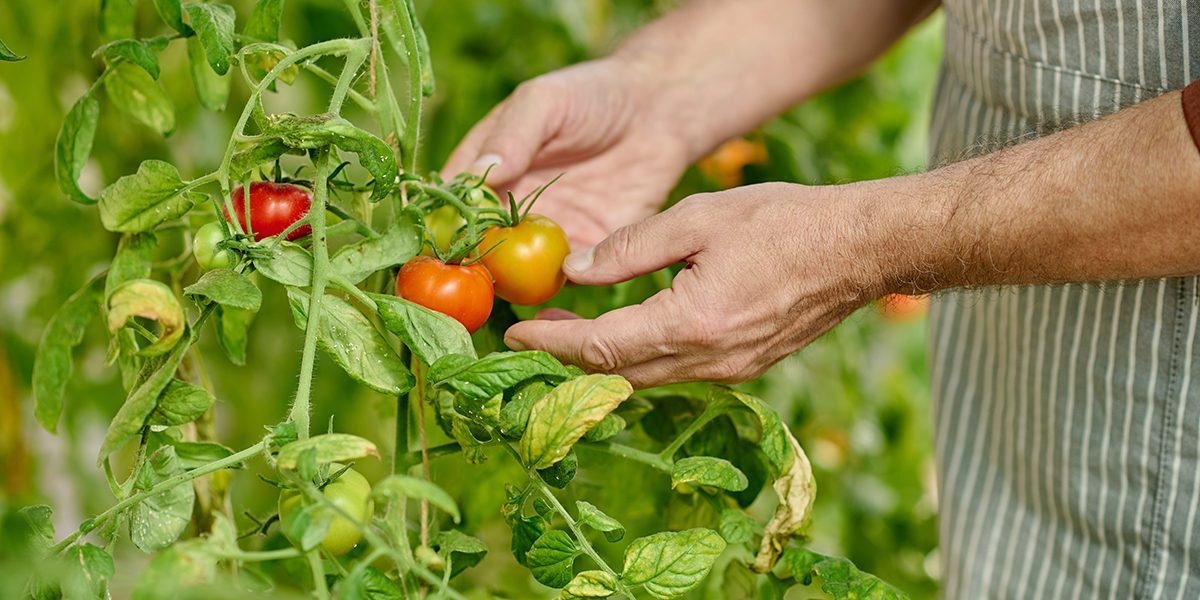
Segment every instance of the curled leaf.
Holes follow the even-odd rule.
[[[158,339],[149,345],[142,348],[139,353],[143,356],[158,356],[171,350],[181,339],[185,330],[186,320],[182,305],[169,287],[158,281],[147,279],[137,279],[125,283],[114,290],[108,301],[108,330],[113,334],[125,327],[130,319],[138,317],[155,321],[159,324]]]
[[[786,436],[794,456],[791,467],[774,482],[773,486],[779,498],[779,503],[772,518],[765,527],[761,545],[752,567],[756,572],[765,573],[772,569],[780,554],[792,537],[803,534],[809,523],[816,492],[816,485],[809,460],[800,445],[788,429],[784,426],[783,431]]]
[[[278,455],[277,464],[280,469],[296,469],[304,452],[314,449],[317,464],[324,464],[350,461],[371,456],[378,457],[379,453],[374,443],[360,437],[348,434],[330,433],[290,443],[282,448]]]

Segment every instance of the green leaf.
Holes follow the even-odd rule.
[[[372,490],[371,495],[376,498],[398,500],[408,498],[420,500],[427,500],[433,505],[450,515],[456,523],[460,522],[461,515],[454,499],[441,488],[432,482],[425,479],[399,474],[395,474],[384,479],[375,485]]]
[[[187,52],[189,59],[189,69],[198,100],[205,109],[212,111],[222,111],[226,106],[230,92],[232,79],[229,73],[222,75],[215,72],[206,61],[204,50],[199,38],[194,36],[188,38],[186,42]]]
[[[743,473],[728,461],[722,458],[703,456],[682,458],[675,462],[672,468],[672,490],[680,486],[695,485],[708,486],[734,492],[744,490],[748,485],[748,479]]]
[[[53,521],[53,509],[49,505],[41,504],[21,508],[18,512],[25,520],[29,528],[32,538],[31,542],[34,547],[40,549],[47,549],[54,545],[55,531]]]
[[[363,438],[349,434],[332,433],[315,436],[287,444],[279,452],[276,465],[281,469],[293,470],[297,468],[302,454],[309,450],[315,450],[316,463],[321,464],[350,461],[371,456],[379,457],[375,444]]]
[[[279,38],[280,23],[282,19],[283,7],[283,0],[258,0],[243,30],[244,36],[265,42],[277,42]]]
[[[585,441],[598,442],[608,440],[616,436],[626,427],[626,420],[618,414],[610,413],[586,433],[583,438]]]
[[[143,367],[143,371],[149,371],[138,386],[132,391],[109,425],[97,461],[100,465],[108,456],[123,446],[142,430],[147,418],[156,406],[158,397],[173,378],[175,372],[191,343],[179,343],[164,359],[150,363]]]
[[[188,212],[195,203],[204,200],[203,194],[184,191],[186,184],[181,180],[177,169],[171,164],[156,160],[147,160],[140,165],[136,174],[122,177],[103,191],[99,201],[99,210],[102,223],[109,231],[126,232],[139,232],[151,230],[165,222],[179,218]]]
[[[286,286],[295,287],[306,287],[310,285],[312,280],[313,257],[307,250],[291,242],[282,242],[269,258],[253,260],[257,270],[268,278]]]
[[[173,104],[160,85],[143,69],[133,64],[123,62],[110,66],[104,80],[106,92],[114,105],[134,118],[164,136],[169,136],[175,129],[175,117]]]
[[[547,484],[558,489],[564,489],[574,478],[578,469],[578,458],[573,448],[563,459],[546,468],[537,470],[539,477]]]
[[[353,305],[338,296],[326,295],[321,300],[322,309],[318,332],[318,345],[353,379],[380,393],[396,396],[410,391],[415,382],[404,362],[374,325]],[[289,286],[288,295],[296,324],[303,330],[307,325],[307,315],[308,295]]]
[[[604,534],[606,539],[611,543],[615,543],[623,538],[625,534],[625,528],[621,523],[586,501],[575,501],[578,515],[577,521],[579,525],[589,527]]]
[[[182,481],[163,492],[148,497],[130,508],[130,536],[134,544],[145,552],[154,552],[172,544],[190,524],[195,496],[192,481]],[[183,472],[183,467],[178,458],[173,447],[165,446],[154,452],[139,474],[135,487],[139,491],[147,490],[173,476]]]
[[[77,182],[89,157],[93,143],[99,115],[100,107],[99,102],[88,92],[77,100],[66,116],[57,136],[55,146],[55,174],[59,189],[75,202],[87,205],[93,204],[97,201],[90,197],[80,189]]]
[[[105,38],[110,39],[130,38],[134,37],[135,11],[133,0],[101,0],[100,7],[100,30]]]
[[[248,331],[256,312],[241,309],[218,307],[216,315],[216,329],[219,343],[228,358],[235,364],[240,366],[245,364],[246,352],[248,341]]]
[[[235,13],[232,7],[227,4],[187,2],[183,7],[199,39],[212,70],[220,75],[224,75],[229,71],[231,57],[234,50],[234,33]]]
[[[201,298],[211,300],[225,307],[247,310],[256,313],[260,308],[262,297],[261,292],[248,275],[228,269],[213,269],[205,273],[195,283],[183,289],[184,295],[193,297],[199,305]]]
[[[861,571],[847,559],[825,556],[807,549],[789,548],[783,555],[784,562],[789,565],[796,581],[808,586],[815,576],[820,578],[820,589],[835,600],[908,600],[908,596],[899,590],[870,574]]]
[[[367,567],[363,569],[354,569],[343,581],[344,588],[339,588],[336,597],[346,600],[403,600],[405,596],[404,590],[395,582],[380,571],[372,567]]]
[[[451,577],[455,577],[464,570],[476,565],[483,560],[488,551],[488,547],[479,539],[452,529],[439,532],[430,543],[449,565],[451,570]]]
[[[573,576],[573,563],[580,550],[573,538],[566,531],[550,530],[537,539],[526,554],[527,565],[536,580],[546,586],[557,588],[562,588],[570,582]]]
[[[168,426],[182,425],[193,421],[201,416],[210,408],[214,401],[213,397],[206,389],[178,380],[172,380],[164,390],[147,422],[149,425]]]
[[[718,530],[723,539],[729,544],[742,544],[751,540],[754,534],[759,528],[757,523],[748,514],[736,509],[726,509],[721,511]]]
[[[180,0],[154,0],[155,7],[160,16],[165,23],[180,34],[187,35],[192,31],[188,26],[184,24],[182,17],[182,8]]]
[[[695,587],[705,578],[726,545],[718,533],[709,529],[697,528],[684,531],[659,533],[634,540],[626,550],[624,566],[621,578],[627,585],[634,586],[642,585],[652,597],[662,599],[675,598],[683,595]]]
[[[1,39],[0,41],[0,61],[14,62],[26,59],[26,57],[17,55],[5,45]]]
[[[759,419],[762,429],[759,445],[771,463],[776,477],[790,469],[794,457],[789,444],[787,431],[777,412],[756,397],[722,386],[713,386],[710,395],[710,404],[714,407],[730,410],[740,407],[749,408]]]
[[[268,163],[272,163],[280,157],[293,151],[280,140],[272,138],[268,140],[256,142],[245,149],[235,153],[231,160],[230,168],[231,178],[239,181],[243,180],[260,166]]]
[[[567,377],[566,369],[552,355],[539,351],[503,352],[490,354],[478,360],[472,360],[469,356],[451,355],[444,356],[433,364],[428,373],[428,379],[433,385],[447,386],[462,394],[477,400],[486,400],[521,382],[534,377],[544,377],[561,381]]]
[[[194,469],[215,461],[227,458],[234,454],[233,450],[221,444],[210,442],[171,442],[182,466],[187,470]],[[243,466],[239,464],[228,468],[240,468]]]
[[[421,247],[421,233],[411,212],[405,210],[398,221],[377,237],[363,239],[357,242],[343,247],[330,259],[330,265],[334,272],[353,284],[358,284],[377,271],[404,263],[417,255]]]
[[[453,318],[395,296],[378,295],[372,294],[372,298],[376,303],[382,322],[387,329],[394,334],[426,365],[434,364],[442,357],[453,354],[475,358],[475,352],[470,336],[462,325]]]
[[[315,149],[334,145],[342,150],[356,154],[360,164],[376,179],[370,199],[376,201],[389,195],[398,183],[399,174],[395,156],[392,150],[384,141],[337,115],[325,114],[308,117],[301,117],[290,114],[277,115],[267,115],[262,135],[277,137],[289,147],[299,149]]]
[[[561,384],[532,408],[526,429],[519,443],[519,452],[523,463],[533,468],[545,468],[562,459],[576,442],[594,425],[632,394],[632,386],[621,376],[593,374],[577,378]]]
[[[95,598],[106,598],[109,583],[115,574],[115,565],[112,557],[103,549],[90,544],[79,544],[71,547],[64,553],[63,559],[71,570],[65,577],[62,585],[64,597]]]
[[[571,600],[591,598],[607,598],[616,593],[618,583],[615,577],[605,571],[599,570],[580,571],[566,586],[559,597],[563,600]]]
[[[524,566],[528,566],[526,556],[534,542],[542,536],[546,529],[546,520],[539,516],[527,517],[518,514],[512,517],[510,524],[512,529],[511,550],[518,563]]]
[[[193,588],[216,580],[218,557],[208,550],[207,541],[201,538],[193,538],[174,545],[153,557],[148,565],[139,577],[132,594],[132,600],[160,600],[164,598],[181,597],[180,591],[189,590],[194,592]]]
[[[93,52],[93,57],[102,57],[110,64],[123,60],[142,68],[152,79],[157,80],[160,74],[160,67],[157,55],[144,41],[133,39],[122,39],[105,44]]]
[[[253,82],[260,82],[286,58],[287,54],[282,50],[264,45],[252,45],[243,47],[242,57]],[[293,63],[283,68],[276,77],[268,85],[268,90],[276,92],[276,84],[281,83],[291,86],[299,75],[300,67]],[[272,140],[282,145],[279,140]]]
[[[106,277],[105,286],[105,298],[110,297],[117,288],[126,283],[133,280],[149,278],[151,273],[153,254],[157,244],[157,238],[152,233],[137,233],[123,235]]]
[[[57,423],[62,413],[64,393],[73,371],[73,349],[81,343],[88,323],[101,309],[104,278],[97,276],[84,287],[76,292],[59,308],[45,328],[35,359],[32,378],[32,384],[35,400],[35,416],[45,429],[54,434],[57,429]]]
[[[110,333],[114,335],[136,317],[152,320],[158,323],[158,340],[142,348],[139,354],[143,356],[157,356],[167,353],[179,343],[185,332],[187,323],[183,308],[173,291],[163,283],[150,279],[138,279],[125,282],[113,290],[107,301],[107,325]]]
[[[504,435],[514,439],[519,439],[524,433],[533,406],[553,390],[553,386],[540,379],[534,379],[516,386],[511,398],[502,408],[499,417],[499,428]]]

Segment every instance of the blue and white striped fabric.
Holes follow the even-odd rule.
[[[1200,285],[1196,277],[1083,285],[1017,287],[946,293],[936,299],[930,318],[945,597],[955,599],[1200,598],[1200,304]],[[946,0],[946,57],[932,125],[933,165],[959,159],[1004,143],[1092,119],[1186,85],[1200,76],[1200,0]]]

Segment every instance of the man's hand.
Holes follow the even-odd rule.
[[[570,279],[580,284],[610,285],[684,260],[689,265],[676,276],[672,286],[640,304],[613,311],[593,320],[578,319],[562,311],[546,311],[542,319],[519,323],[509,328],[505,343],[516,349],[542,349],[587,370],[619,373],[639,387],[694,380],[737,382],[756,377],[781,358],[801,348],[884,291],[880,248],[887,248],[886,238],[862,224],[887,221],[871,207],[880,203],[873,184],[827,187],[808,187],[791,184],[764,184],[690,197],[669,210],[637,224],[624,227],[592,249],[572,254],[563,267]]]
[[[518,198],[563,173],[563,177],[540,198],[535,211],[553,219],[562,226],[574,248],[589,248],[618,228],[638,221],[656,212],[692,157],[671,127],[673,120],[655,113],[649,84],[642,79],[649,74],[637,65],[613,58],[575,66],[528,81],[473,128],[450,158],[444,170],[450,175],[467,169],[480,174],[490,166],[487,181],[501,193],[510,189]]]

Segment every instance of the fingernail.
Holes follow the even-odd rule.
[[[489,153],[481,156],[473,163],[469,170],[477,175],[481,175],[488,171],[490,167],[493,169],[502,163],[502,158],[498,155]]]
[[[511,350],[516,351],[523,351],[527,349],[527,348],[523,343],[518,340],[506,336],[504,340],[505,345]]]
[[[581,273],[592,267],[594,261],[595,247],[593,246],[584,251],[573,252],[566,257],[563,264],[564,271],[570,273]]]

